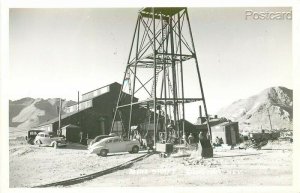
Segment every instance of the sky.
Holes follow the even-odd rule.
[[[134,8],[64,9],[33,9],[10,9],[9,32],[10,49],[9,64],[9,95],[11,100],[16,100],[24,97],[43,98],[63,98],[77,101],[77,90],[81,93],[87,92],[113,82],[121,82],[127,61],[137,16],[138,9]],[[292,89],[293,78],[292,73],[292,20],[265,20],[245,19],[245,10],[262,11],[290,11],[290,8],[188,8],[189,14],[196,50],[201,75],[209,114],[214,114],[219,110],[237,100],[254,95],[269,87],[276,86],[284,86]],[[190,120],[198,116],[198,111],[195,104],[187,113]],[[187,77],[187,90],[192,91],[196,88],[192,80]],[[191,74],[196,72],[190,70]]]

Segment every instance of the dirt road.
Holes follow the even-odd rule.
[[[55,149],[51,147],[40,147],[33,145],[29,145],[24,142],[20,142],[16,140],[10,140],[10,158],[9,162],[10,172],[10,187],[30,187],[68,179],[78,177],[96,172],[113,167],[142,155],[143,153],[135,154],[123,153],[111,155],[107,157],[100,157],[94,154],[89,154],[87,151],[85,146],[73,144],[63,148]]]
[[[80,184],[73,186],[217,186],[245,186],[254,185],[258,186],[281,185],[292,185],[292,150],[263,150],[259,151],[255,150],[221,150],[215,149],[214,158],[210,159],[200,159],[196,154],[189,158],[159,158],[159,155],[154,155],[142,161],[135,164],[128,170],[123,170],[104,176],[106,177],[99,178]]]
[[[195,151],[190,157],[170,158],[161,158],[156,154],[151,156],[146,159],[136,163],[130,168],[118,171],[74,186],[145,186],[208,186],[217,185],[221,186],[248,185],[291,185],[292,181],[292,143],[269,143],[264,149],[277,149],[275,150],[241,150],[237,149],[233,150],[219,149],[214,149],[214,158],[208,159],[202,159]],[[113,167],[137,157],[143,153],[133,154],[126,153],[116,154],[106,157],[99,157],[95,155],[88,154],[85,146],[74,144],[62,149],[56,149],[49,147],[40,147],[34,146],[15,140],[10,140],[10,187],[30,187],[77,177]]]

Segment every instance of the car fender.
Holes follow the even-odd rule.
[[[94,149],[93,148],[103,147],[101,148],[106,148],[106,143],[97,142],[92,145],[88,147],[90,148]]]
[[[137,146],[138,146],[140,150],[140,143],[138,141],[136,144],[135,142],[132,146],[132,147]]]
[[[139,142],[138,141],[134,142],[136,141],[129,141],[126,146],[128,151],[131,151],[134,146],[138,146],[140,148]]]
[[[34,142],[40,139],[37,135],[34,139]]]
[[[132,145],[128,143],[126,145],[126,150],[124,151],[131,151],[132,147]]]
[[[59,144],[58,143],[57,141],[52,141],[50,145],[51,146],[55,145],[53,144],[55,143]]]
[[[103,146],[95,146],[91,147],[88,149],[90,153],[96,153],[97,154],[98,152],[99,154],[102,149],[107,149],[109,151],[108,149]]]
[[[132,147],[131,148],[132,144],[131,146],[131,141],[124,141],[124,144],[123,144],[126,148],[125,152],[126,151],[130,151]]]

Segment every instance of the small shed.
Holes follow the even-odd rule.
[[[72,142],[76,142],[74,143],[80,142],[80,135],[81,129],[80,127],[75,125],[70,124],[68,125],[67,125],[61,128],[62,132],[62,135],[65,136],[67,141]]]
[[[234,145],[239,144],[239,129],[238,122],[225,122],[218,124],[211,127],[212,133],[212,141],[215,142],[217,137],[223,139],[224,144],[230,145]]]

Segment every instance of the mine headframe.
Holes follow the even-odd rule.
[[[185,103],[200,101],[203,105],[209,134],[211,133],[204,94],[194,42],[187,8],[181,7],[172,8],[156,7],[147,7],[139,10],[129,54],[120,92],[115,111],[111,129],[113,133],[114,123],[118,115],[126,109],[128,120],[124,125],[125,136],[129,137],[133,119],[139,115],[134,115],[134,111],[136,105],[142,108],[146,108],[153,117],[149,119],[149,125],[152,121],[152,125],[154,133],[154,144],[157,140],[159,131],[163,131],[168,132],[168,127],[172,127],[177,133],[177,137],[180,139],[185,132]],[[192,62],[196,68],[198,82],[195,83],[194,89],[200,89],[201,95],[188,98],[185,97],[185,88],[183,72],[184,72],[184,62],[192,59]],[[122,101],[122,93],[127,93],[131,95],[131,101],[125,105]],[[139,100],[135,101],[136,96]],[[178,123],[182,120],[182,124]]]

